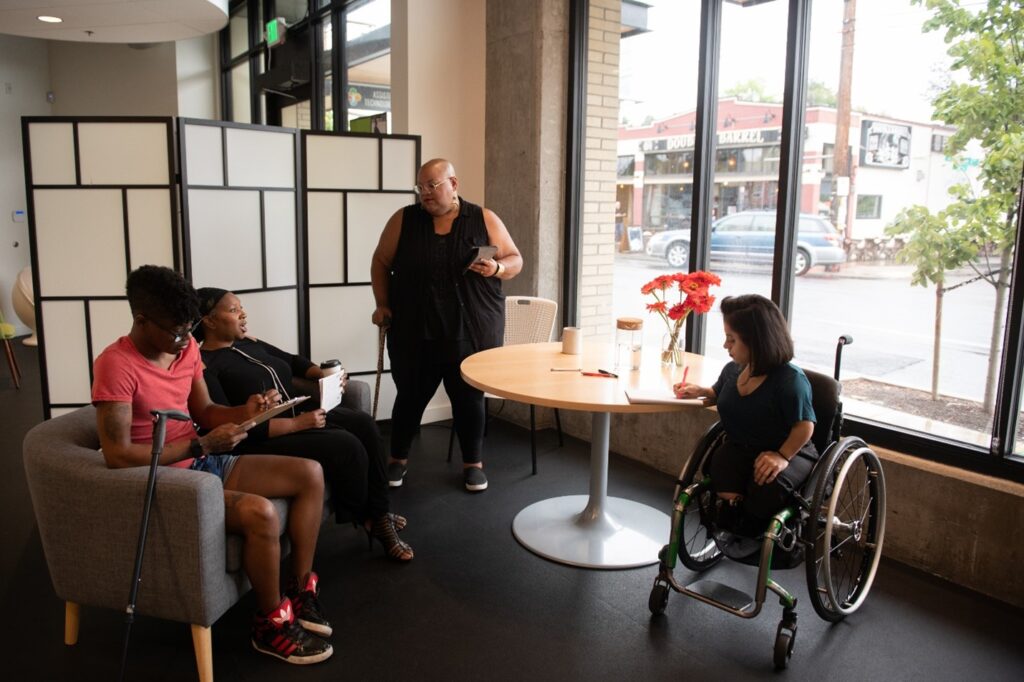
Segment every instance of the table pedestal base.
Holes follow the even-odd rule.
[[[512,528],[515,538],[529,550],[547,559],[580,567],[613,569],[646,566],[657,562],[659,549],[669,540],[670,520],[668,515],[646,505],[617,497],[605,497],[600,508],[595,509],[592,499],[584,494],[547,499],[530,505],[516,515]]]

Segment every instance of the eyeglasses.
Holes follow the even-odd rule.
[[[151,318],[149,321],[153,323],[157,328],[172,336],[175,344],[179,343],[186,338],[194,333],[196,329],[200,326],[202,320],[199,320],[189,326],[188,331],[174,331],[166,328],[159,324]]]
[[[435,181],[422,184],[417,184],[413,186],[413,190],[417,195],[421,195],[425,193],[432,193],[435,191],[446,182],[451,179],[452,175],[437,181]]]

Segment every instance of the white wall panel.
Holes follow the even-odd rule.
[[[260,229],[260,197],[257,191],[225,190],[193,190],[188,193],[189,220],[192,260],[192,282],[195,287],[214,286],[231,290],[262,288],[262,243]]]
[[[109,345],[119,338],[128,334],[132,325],[132,317],[130,307],[127,300],[95,300],[88,302],[93,360]]]
[[[205,185],[220,186],[224,185],[222,142],[222,127],[199,125],[186,125],[184,139],[187,180],[190,185]]]
[[[34,191],[35,221],[41,296],[84,296],[123,295],[126,276],[122,194],[119,190],[55,189]]]
[[[308,276],[310,284],[335,283],[344,282],[344,234],[343,197],[342,193],[326,192],[310,192],[306,194],[308,238],[307,250],[308,254]]]
[[[76,183],[73,124],[69,123],[30,123],[29,126],[32,178],[33,183],[37,185],[61,185],[65,184],[72,185]]]
[[[295,192],[269,191],[264,193],[264,215],[267,269],[267,283],[269,287],[297,285],[296,261],[296,219]]]
[[[81,181],[83,185],[98,184],[172,184],[168,174],[168,125],[163,123],[79,123],[79,155],[81,167]]]
[[[383,142],[382,161],[382,189],[389,190],[410,190],[416,181],[417,165],[417,153],[415,140],[385,138]]]
[[[379,160],[378,155],[378,137],[307,135],[306,140],[306,184],[309,189],[364,189],[375,190],[379,188],[378,179]]]
[[[349,193],[347,207],[347,237],[348,283],[370,282],[370,267],[372,256],[382,231],[389,218],[398,210],[412,202],[413,194]]]
[[[80,301],[44,301],[41,306],[45,343],[44,349],[48,379],[49,401],[53,403],[89,403],[91,399],[90,368],[87,347],[84,304]]]
[[[243,293],[239,297],[247,314],[249,335],[265,341],[291,353],[297,353],[299,349],[297,316],[298,312],[296,291],[292,289],[285,290]]]
[[[238,128],[226,128],[228,182],[231,186],[256,187],[295,188],[295,151],[296,137],[293,132],[277,132],[261,130],[250,130]]]
[[[317,360],[338,357],[349,372],[375,371],[377,363],[377,329],[370,321],[375,305],[370,286],[353,287],[313,288],[309,290],[310,310],[310,341],[312,357]],[[385,353],[385,370],[390,367]]]
[[[174,268],[170,190],[166,189],[147,190],[127,190],[130,267],[134,269],[147,264],[159,265]]]

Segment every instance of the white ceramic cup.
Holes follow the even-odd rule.
[[[567,327],[563,329],[562,344],[562,354],[579,355],[582,350],[582,333],[580,329],[576,327]]]

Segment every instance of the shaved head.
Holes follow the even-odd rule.
[[[456,175],[454,167],[449,160],[441,158],[434,158],[423,164],[420,169],[420,173],[427,172],[439,172],[444,175],[449,176],[454,176]]]

